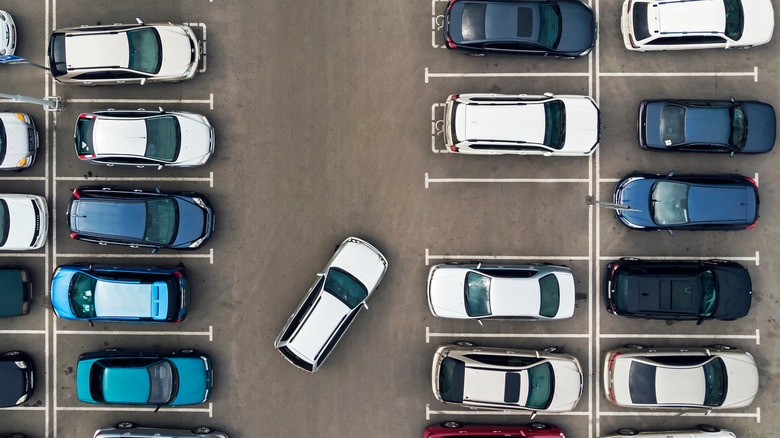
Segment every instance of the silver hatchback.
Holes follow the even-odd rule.
[[[190,430],[144,427],[140,427],[134,423],[126,421],[122,421],[112,428],[100,429],[95,431],[94,438],[187,438],[228,438],[228,435],[222,432],[215,431],[208,427],[204,426],[196,427]]]

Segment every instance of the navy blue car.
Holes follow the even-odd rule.
[[[563,58],[573,58],[587,55],[593,48],[597,35],[597,25],[594,13],[585,3],[577,0],[546,0],[532,1],[510,0],[451,0],[445,11],[443,29],[447,48],[470,51],[474,56],[487,53],[553,56]]]
[[[153,191],[115,187],[93,186],[83,186],[74,190],[67,212],[69,225],[72,238],[102,244],[114,244],[135,247],[150,247],[155,253],[159,248],[182,249],[197,249],[213,234],[214,220],[213,210],[207,199],[201,194],[193,192],[164,193],[159,188]]]
[[[161,323],[166,322],[180,322],[186,315],[189,293],[187,272],[183,266],[169,268],[96,266],[89,264],[60,265],[54,272],[51,283],[51,302],[56,315],[65,319],[97,321]]]
[[[661,175],[637,174],[628,176],[619,181],[614,191],[614,201],[619,207],[616,211],[617,218],[625,225],[632,228],[646,230],[666,229],[672,234],[674,229],[691,230],[733,230],[754,228],[759,218],[759,197],[757,184],[753,179],[740,175],[727,174],[721,175],[683,175],[677,176],[671,171],[667,176]]]
[[[640,148],[650,150],[696,152],[708,152],[756,154],[770,152],[774,145],[776,133],[776,116],[772,105],[755,101],[737,101],[732,98],[728,101],[720,100],[645,100],[640,103],[637,124]]]

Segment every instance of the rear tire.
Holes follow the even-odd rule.
[[[120,350],[117,348],[106,348],[101,351],[106,352],[116,352]]]
[[[192,430],[193,433],[198,434],[208,434],[212,432],[212,429],[208,427],[204,426],[200,426],[193,429]]]
[[[639,350],[644,350],[646,347],[642,345],[636,344],[628,344],[624,345],[624,348]]]
[[[10,434],[10,438],[27,438],[26,435],[19,433],[15,433],[11,435]]]
[[[128,429],[135,428],[136,424],[132,422],[127,421],[118,422],[115,426],[116,429]]]
[[[442,423],[441,422],[441,426],[445,428],[455,429],[458,428],[462,428],[464,424],[454,421],[446,421]]]
[[[628,428],[621,428],[616,431],[617,434],[623,436],[633,436],[638,434],[638,432],[632,429]]]
[[[544,423],[538,422],[533,422],[528,425],[530,428],[538,430],[543,430],[548,429],[551,427],[550,426]]]
[[[735,349],[734,347],[722,344],[713,344],[715,345],[710,345],[709,348],[712,348],[722,350],[731,350]]]
[[[192,349],[184,349],[180,350],[180,353],[185,354],[190,354],[194,352],[194,350]]]
[[[700,424],[696,426],[697,430],[709,433],[713,433],[720,432],[720,429],[716,427],[710,425],[704,424]]]
[[[459,340],[454,342],[455,345],[463,347],[473,347],[474,345],[475,344],[469,341]]]

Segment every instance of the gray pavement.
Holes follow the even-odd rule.
[[[321,5],[284,2],[211,0],[48,0],[38,1],[8,0],[0,6],[13,15],[19,29],[18,55],[44,64],[49,31],[58,27],[143,20],[200,23],[196,30],[207,42],[205,71],[184,83],[84,88],[54,84],[41,69],[0,64],[1,92],[34,96],[57,95],[67,104],[59,114],[44,113],[40,107],[0,101],[1,111],[24,111],[34,116],[43,140],[37,163],[25,172],[0,175],[3,191],[46,194],[51,210],[50,239],[43,251],[0,255],[0,263],[23,264],[33,269],[36,299],[29,316],[0,321],[0,350],[21,349],[31,354],[36,366],[36,393],[24,407],[0,410],[0,433],[20,431],[33,438],[85,437],[122,419],[149,425],[190,427],[207,424],[232,436],[416,437],[426,425],[449,419],[486,423],[527,423],[528,414],[465,410],[436,402],[430,390],[431,357],[437,346],[463,337],[484,345],[535,348],[557,345],[579,358],[586,372],[584,397],[571,414],[538,416],[537,420],[561,426],[570,437],[594,438],[624,427],[655,429],[709,423],[733,430],[740,437],[764,437],[777,429],[778,359],[778,234],[777,151],[756,158],[645,153],[636,146],[636,109],[640,99],[661,97],[761,99],[778,107],[778,41],[748,50],[650,54],[628,53],[621,44],[618,0],[591,1],[600,25],[598,46],[590,56],[575,61],[467,56],[444,50],[438,29],[446,2],[335,0]],[[602,110],[602,142],[592,158],[469,157],[445,154],[437,126],[443,101],[450,93],[481,92],[540,94],[544,92],[593,95]],[[607,402],[600,385],[603,352],[630,342],[659,346],[701,346],[718,342],[753,352],[760,369],[761,392],[752,407],[705,416],[699,411],[629,411]],[[735,322],[671,323],[622,319],[605,313],[599,291],[606,262],[620,256],[736,257],[751,270],[756,294],[750,316]],[[506,261],[526,257],[570,265],[576,277],[579,297],[574,319],[546,323],[450,321],[432,317],[426,304],[425,285],[429,265],[463,256],[504,256]],[[212,239],[197,252],[158,252],[85,244],[69,238],[64,212],[72,189],[94,183],[202,191],[215,207],[217,229]],[[633,171],[663,173],[732,172],[760,176],[762,217],[755,229],[741,232],[643,233],[620,226],[611,211],[587,206],[587,196],[610,201],[615,181]],[[175,325],[79,324],[54,317],[46,294],[51,273],[58,264],[88,260],[165,265],[184,262],[193,277],[192,305],[187,320]],[[351,234],[367,239],[386,255],[390,267],[381,286],[323,367],[313,376],[299,371],[273,351],[274,338],[338,243]],[[203,168],[161,171],[99,167],[80,162],[73,153],[73,127],[80,112],[100,108],[157,108],[203,112],[216,128],[216,156]],[[75,393],[75,365],[79,353],[109,347],[167,350],[194,347],[212,355],[216,382],[210,403],[192,409],[118,410],[79,403]]]

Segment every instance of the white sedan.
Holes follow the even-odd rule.
[[[569,268],[544,264],[528,265],[494,265],[449,263],[432,266],[428,277],[428,301],[430,310],[434,316],[459,319],[513,319],[517,320],[564,319],[573,317],[575,303],[575,288],[573,276]]]
[[[140,167],[155,166],[159,169],[169,166],[176,167],[191,167],[205,164],[213,154],[215,141],[214,130],[205,116],[187,112],[167,112],[161,109],[157,111],[135,110],[109,110],[95,111],[81,114],[77,120],[74,137],[77,155],[81,160],[110,166],[123,165]]]
[[[22,113],[2,112],[0,115],[0,169],[5,170],[20,170],[29,167],[34,163],[39,146],[39,137],[33,120],[28,114]]]
[[[48,210],[45,198],[41,196],[26,194],[0,194],[0,250],[11,250],[15,251],[39,249],[46,243],[48,231]]]

